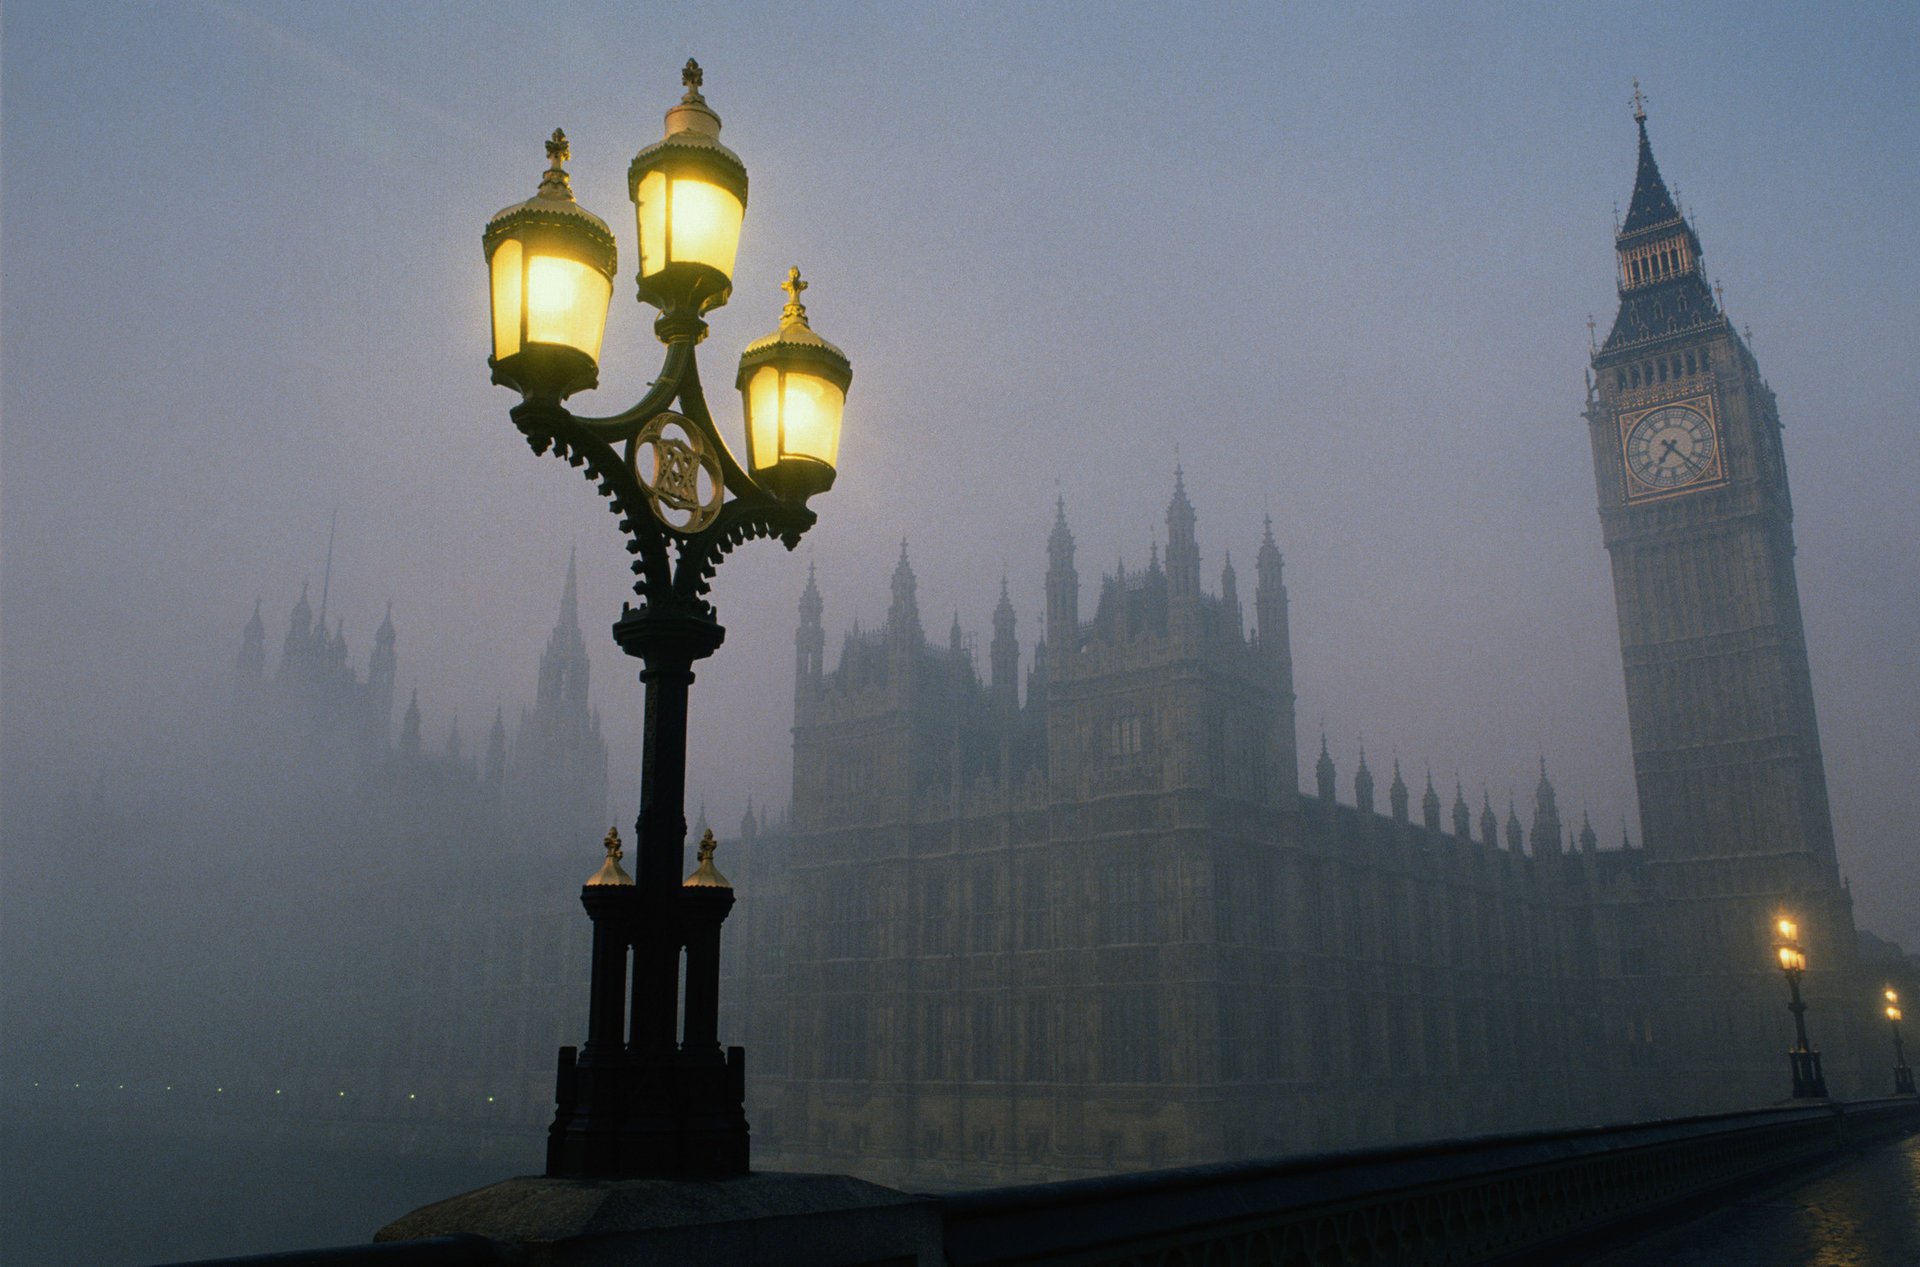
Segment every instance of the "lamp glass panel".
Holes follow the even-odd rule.
[[[778,461],[780,412],[779,370],[770,364],[759,368],[748,382],[747,403],[750,433],[749,437],[750,463],[755,472],[772,467]]]
[[[570,258],[535,254],[529,258],[526,271],[527,337],[530,343],[560,344],[578,349],[598,363],[611,292],[611,280],[590,265]]]
[[[781,416],[783,425],[782,454],[817,459],[829,466],[835,466],[845,395],[836,385],[822,378],[801,372],[789,371],[784,375]]]
[[[641,261],[640,273],[644,278],[660,272],[667,264],[666,249],[667,178],[662,171],[650,171],[641,179],[636,205],[637,224]]]
[[[497,247],[491,259],[493,342],[494,358],[503,359],[520,351],[520,340],[523,249],[519,239],[508,238]]]
[[[731,279],[744,215],[743,203],[728,191],[703,181],[680,177],[671,182],[671,255],[673,261],[706,264]],[[644,199],[646,183],[642,181]]]

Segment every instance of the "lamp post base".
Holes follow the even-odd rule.
[[[1916,1095],[1916,1090],[1913,1073],[1910,1067],[1903,1065],[1894,1067],[1894,1095]]]
[[[1797,1099],[1824,1099],[1829,1097],[1821,1065],[1821,1054],[1816,1050],[1802,1050],[1788,1052],[1792,1074],[1792,1098]]]

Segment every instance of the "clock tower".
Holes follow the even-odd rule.
[[[1668,193],[1649,144],[1644,101],[1635,87],[1638,165],[1631,205],[1616,235],[1619,309],[1610,333],[1594,352],[1587,410],[1602,529],[1612,565],[1642,829],[1657,896],[1654,1037],[1663,1079],[1688,1107],[1743,1107],[1784,1097],[1787,1087],[1785,986],[1772,965],[1768,936],[1774,917],[1790,912],[1808,935],[1810,1017],[1836,1096],[1850,1093],[1854,1075],[1847,1060],[1855,938],[1849,902],[1838,872],[1793,559],[1792,514],[1775,397],[1707,282],[1698,235]]]

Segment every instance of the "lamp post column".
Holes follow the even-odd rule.
[[[1905,1061],[1900,1024],[1903,1018],[1898,993],[1888,986],[1883,993],[1886,1001],[1885,1014],[1889,1021],[1896,1059],[1893,1075],[1895,1095],[1911,1095],[1916,1093],[1912,1071]]]
[[[724,629],[705,614],[671,609],[669,596],[627,611],[612,629],[623,651],[644,661],[641,677],[646,693],[636,879],[638,904],[628,1050],[638,1072],[625,1132],[627,1164],[638,1173],[670,1174],[681,1171],[687,1102],[680,1083],[680,957],[687,933],[681,907],[681,880],[684,873],[685,801],[689,693],[695,661],[711,655],[724,640]]]
[[[1828,1093],[1821,1067],[1820,1054],[1810,1048],[1804,1017],[1807,1007],[1799,992],[1799,970],[1788,969],[1785,973],[1789,983],[1791,1000],[1788,1006],[1794,1017],[1796,1026],[1796,1048],[1789,1054],[1792,1071],[1792,1094],[1794,1098],[1826,1098]]]

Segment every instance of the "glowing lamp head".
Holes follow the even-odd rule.
[[[499,211],[487,224],[482,239],[490,276],[493,341],[493,382],[514,388],[529,398],[561,399],[597,384],[597,367],[617,262],[615,240],[605,223],[576,203],[563,164],[570,155],[565,133],[556,129],[546,147],[551,162],[534,197]]]
[[[1885,1014],[1890,1021],[1899,1022],[1902,1018],[1902,1012],[1899,1006],[1892,1004],[1888,1004],[1885,1008]]]
[[[740,158],[718,140],[722,122],[702,96],[703,71],[691,58],[682,72],[686,91],[681,101],[667,112],[665,138],[640,151],[629,166],[629,193],[635,205],[640,247],[638,298],[671,316],[697,316],[724,304],[730,296],[735,259],[748,193],[747,172]]]
[[[799,295],[809,286],[794,267],[783,286],[790,296],[777,331],[749,345],[741,357],[736,385],[742,394],[747,426],[749,473],[783,499],[803,504],[809,496],[826,491],[834,482],[844,403],[851,379],[850,362],[842,351],[812,330]]]
[[[1888,1004],[1897,1004],[1899,997],[1897,991],[1890,987],[1883,988],[1883,996]]]
[[[1797,939],[1797,923],[1790,918],[1782,917],[1776,922],[1776,930],[1781,940],[1790,942]]]

